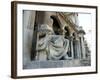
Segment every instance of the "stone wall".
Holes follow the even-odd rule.
[[[25,10],[24,12],[23,10],[23,65],[25,65],[30,62],[30,56],[32,44],[33,33],[34,25],[35,15],[35,11],[29,11]]]

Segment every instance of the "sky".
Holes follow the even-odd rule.
[[[87,42],[90,49],[91,49],[91,45],[92,35],[91,36],[92,32],[92,27],[91,14],[88,14],[84,13],[86,14],[79,13],[78,18],[79,22],[79,26],[82,26],[83,29],[86,33],[84,36]]]

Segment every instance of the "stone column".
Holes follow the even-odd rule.
[[[80,56],[81,52],[80,47],[80,43],[79,39],[75,38],[77,39],[74,39],[74,53],[73,51],[74,58],[78,59],[82,58]]]
[[[80,40],[79,38],[78,42],[79,54],[79,59],[81,59],[81,47]]]
[[[86,57],[85,45],[84,44],[83,36],[81,36],[81,41],[82,53],[82,58],[85,59]]]
[[[81,54],[80,45],[80,41],[81,40],[77,39],[77,56],[79,60],[81,58]]]
[[[77,55],[76,57],[78,60],[79,56],[79,50],[78,39],[76,39],[76,55]]]
[[[86,57],[86,53],[85,49],[84,38],[83,40],[85,33],[86,32],[82,29],[82,25],[80,28],[79,26],[79,32],[78,32],[80,39],[81,51],[82,58],[85,59]]]
[[[73,42],[74,50],[74,58],[77,59],[77,42],[75,38],[74,38]]]
[[[73,47],[73,37],[71,37],[70,41],[71,39],[71,50],[72,60],[74,58],[74,54]]]

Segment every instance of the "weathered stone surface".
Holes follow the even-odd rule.
[[[53,68],[53,66],[52,62],[44,61],[40,61],[40,68]]]
[[[66,12],[66,14],[58,12],[58,13],[53,12],[39,11],[38,10],[37,16],[38,14],[38,19],[34,16],[36,16],[36,12],[34,11],[25,11],[24,13],[23,32],[23,68],[26,69],[34,69],[43,68],[47,68],[70,67],[88,66],[92,65],[91,64],[91,55],[89,51],[88,49],[87,51],[87,45],[85,45],[84,36],[84,34],[80,34],[80,31],[82,31],[81,29],[78,33],[78,35],[76,31],[80,29],[79,24],[78,26],[78,18],[76,13],[73,14],[67,13],[71,15],[69,16],[68,17]],[[67,56],[68,54],[67,58],[66,55],[62,56],[58,59],[53,59],[56,57],[53,57],[50,59],[49,59],[47,54],[49,52],[47,52],[43,49],[45,51],[41,52],[40,53],[37,49],[36,55],[37,54],[33,60],[35,61],[31,61],[30,58],[31,55],[29,54],[33,54],[35,53],[31,53],[32,45],[32,41],[35,42],[35,40],[32,40],[34,32],[34,25],[39,25],[40,27],[43,23],[44,26],[44,24],[49,26],[49,28],[52,28],[55,34],[52,35],[58,36],[56,35],[61,35],[65,36],[64,39],[68,39],[69,41],[69,43],[65,43],[70,45],[68,47],[68,51],[66,51]],[[59,52],[62,50],[56,48],[59,46],[55,46],[53,47],[57,49],[53,49],[56,51],[53,51],[52,47],[46,48],[46,50],[51,49],[52,49],[51,52],[53,56],[59,56],[58,53]],[[58,42],[61,47],[61,43],[62,40],[58,39],[54,42],[53,46],[55,43],[58,44]],[[65,49],[63,50],[67,50],[64,40],[63,46],[64,44]],[[38,39],[40,39],[41,36],[38,35],[37,38]],[[58,32],[61,33],[62,31],[62,34],[58,34]],[[40,42],[37,40],[37,42],[36,44]],[[37,45],[36,49],[39,48]],[[35,20],[36,22],[38,24],[35,24]],[[47,32],[49,31],[43,30]],[[51,35],[50,33],[47,34]],[[89,60],[85,59],[88,58]],[[77,22],[75,21],[75,20],[77,20]],[[74,24],[73,24],[74,22],[76,23]],[[78,43],[76,41],[77,39]],[[84,59],[86,60],[81,60]],[[52,16],[52,20],[51,18]],[[72,19],[76,19],[74,20]],[[57,23],[58,21],[58,25]],[[43,41],[39,41],[41,42]],[[57,43],[55,42],[57,41]],[[75,43],[73,42],[75,41]],[[57,50],[57,54],[56,52]],[[48,59],[50,60],[46,60]],[[43,35],[42,36],[43,38]],[[45,41],[44,42],[45,44]]]
[[[35,69],[40,68],[39,65],[39,61],[33,61],[29,63],[28,64],[23,66],[23,69]]]
[[[40,61],[40,68],[52,68],[63,67],[63,61]]]
[[[26,69],[32,69],[45,68],[57,68],[70,67],[75,67],[86,66],[90,66],[90,61],[88,60],[81,60],[78,59],[74,60],[61,60],[51,61],[53,60],[47,61],[33,61],[29,63],[26,65],[25,64],[23,68]]]
[[[78,60],[67,60],[63,61],[63,66],[66,67],[73,67],[80,66],[80,61]]]
[[[82,66],[91,66],[91,60],[82,60],[80,61],[81,65]]]

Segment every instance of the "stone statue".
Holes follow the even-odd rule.
[[[67,54],[66,54],[68,50],[69,44],[69,40],[65,39],[62,35],[50,35],[51,39],[49,42],[48,47],[48,59],[50,60],[54,59],[52,60],[58,60],[65,56],[67,56]]]
[[[38,34],[39,40],[38,38],[37,45],[37,54],[38,60],[48,60],[46,59],[51,60],[59,60],[63,57],[67,56],[67,54],[66,54],[68,50],[69,46],[69,40],[64,38],[64,35],[55,35],[52,29],[52,28],[45,24],[42,24],[39,29]]]

